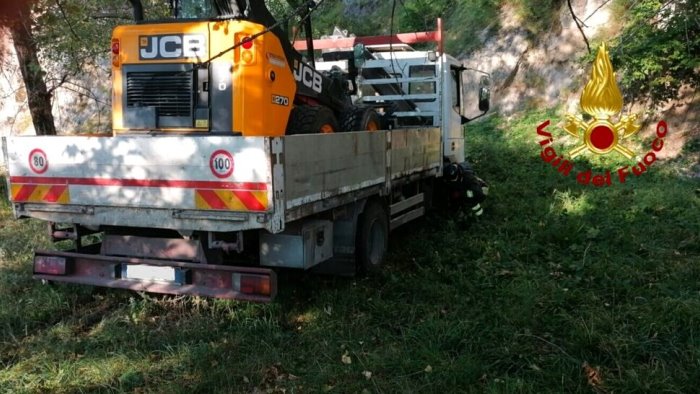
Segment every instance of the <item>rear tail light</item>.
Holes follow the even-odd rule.
[[[234,273],[232,277],[233,290],[241,293],[251,295],[270,296],[272,291],[272,278],[268,275]]]
[[[67,272],[67,259],[63,257],[51,256],[34,256],[34,274],[61,275],[65,275]]]
[[[251,49],[253,46],[253,40],[249,37],[247,36],[242,39],[241,44],[242,48],[246,49],[247,50]]]
[[[241,49],[237,51],[238,57],[242,63],[246,65],[250,65],[254,63],[255,59],[254,40],[249,36],[239,36],[238,38]]]
[[[111,43],[112,63],[114,67],[119,67],[120,63],[120,43],[119,39],[112,39]]]
[[[251,51],[245,51],[241,54],[241,58],[244,63],[248,64],[252,63],[253,59],[253,55],[249,52]]]

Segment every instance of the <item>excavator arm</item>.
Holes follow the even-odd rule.
[[[305,63],[302,54],[295,49],[284,31],[270,11],[263,0],[211,0],[216,16],[220,18],[243,19],[260,24],[270,29],[271,33],[278,37],[287,58],[287,62],[297,81],[297,95],[306,103],[308,99],[329,107],[335,112],[339,113],[346,110],[351,104],[346,83],[316,72],[314,66],[313,41],[311,25],[311,19],[308,14],[316,7],[317,2],[312,0],[302,2],[291,0],[287,0],[291,7],[298,9],[306,3],[305,13],[301,15],[304,22],[304,28],[307,39],[307,58]],[[304,83],[310,74],[312,83]]]

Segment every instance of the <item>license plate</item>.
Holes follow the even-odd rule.
[[[180,269],[173,267],[166,267],[147,265],[140,265],[126,264],[122,266],[122,278],[135,280],[146,281],[182,284],[182,274]]]

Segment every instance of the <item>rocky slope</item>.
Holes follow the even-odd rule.
[[[491,73],[493,81],[493,98],[495,110],[505,116],[513,116],[525,110],[559,107],[563,118],[564,112],[577,112],[580,94],[589,77],[590,67],[580,60],[587,52],[586,44],[572,17],[569,9],[564,2],[549,30],[534,38],[529,35],[514,9],[506,4],[501,10],[501,29],[494,35],[482,34],[483,48],[474,53],[462,57],[468,66],[484,69]],[[700,138],[699,116],[700,108],[700,96],[693,89],[683,88],[679,94],[678,99],[654,109],[648,102],[633,102],[627,98],[623,111],[641,114],[644,126],[641,131],[641,136],[650,136],[654,131],[654,123],[661,119],[667,120],[671,131],[661,157],[675,157],[680,154],[685,143]],[[586,23],[582,30],[591,42],[600,42],[619,33],[622,26],[613,17],[608,0],[576,0],[571,2],[574,13]]]

